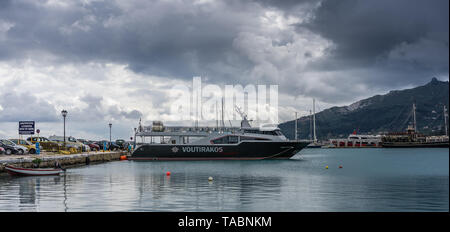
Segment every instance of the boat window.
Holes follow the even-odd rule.
[[[228,143],[231,144],[238,143],[238,136],[228,136]]]
[[[351,139],[360,139],[357,137],[352,136],[352,137],[349,138]]]
[[[275,130],[274,133],[279,136],[283,135],[280,130]]]
[[[213,144],[224,144],[228,143],[228,137],[226,136],[224,137],[218,138],[211,141]]]
[[[252,130],[246,129],[248,130],[244,130],[244,133],[258,133],[261,131],[256,130]]]
[[[254,140],[252,141],[257,140],[270,140],[268,139],[263,138],[251,137],[246,136],[242,136],[240,137],[241,141],[250,141]]]
[[[264,131],[263,134],[270,135],[277,135],[275,131]]]

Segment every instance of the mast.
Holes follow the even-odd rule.
[[[318,142],[317,141],[316,135],[316,131],[315,116],[315,99],[313,99],[313,135],[314,143]]]
[[[313,135],[312,130],[312,110],[310,110],[310,116],[309,117],[310,121],[309,119],[310,123],[310,128],[309,139],[312,140],[312,133]]]
[[[295,140],[297,140],[297,112],[295,112]]]
[[[413,106],[413,123],[414,131],[417,132],[416,119],[416,105],[414,101]]]
[[[444,104],[444,116],[445,130],[445,135],[448,136],[448,131],[447,122],[447,118],[448,116],[446,107]]]
[[[198,130],[198,92],[196,95],[196,105],[195,103],[196,107],[196,111],[195,126],[196,130]]]
[[[218,132],[219,125],[218,127],[219,122],[218,111],[218,104],[216,100],[216,129]]]
[[[222,108],[221,112],[222,116],[221,114],[222,122],[222,131],[223,131],[225,126],[224,121],[224,97],[222,97]]]

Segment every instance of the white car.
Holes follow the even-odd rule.
[[[6,145],[12,146],[13,147],[18,150],[18,155],[22,155],[28,153],[28,148],[25,147],[21,145],[18,145],[11,141],[6,139],[0,139],[0,141]]]

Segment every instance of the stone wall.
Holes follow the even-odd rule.
[[[26,157],[14,157],[14,155],[0,158],[0,172],[4,172],[4,165],[11,165],[17,167],[28,168],[32,168],[36,166],[32,161],[37,158],[42,159],[38,167],[43,168],[54,167],[56,160],[64,168],[72,166],[84,165],[97,162],[106,162],[116,160],[120,160],[120,156],[127,155],[127,151],[119,151],[115,152],[104,152],[88,153],[68,155],[54,155],[50,156],[40,155],[34,155]]]

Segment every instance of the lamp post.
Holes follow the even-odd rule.
[[[112,123],[109,123],[110,133],[110,145],[111,143],[111,131]]]
[[[64,121],[64,148],[66,143],[65,132],[65,120],[68,112],[66,110],[62,110],[61,113],[63,117]]]

